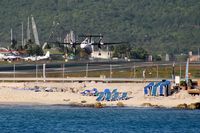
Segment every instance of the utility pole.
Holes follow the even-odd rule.
[[[131,67],[130,70],[130,78],[132,78],[133,74],[133,67]]]
[[[158,77],[158,63],[157,65],[157,79]]]
[[[200,61],[200,48],[198,48],[198,61]]]
[[[45,83],[46,75],[46,64],[43,64],[43,77]]]
[[[11,29],[10,33],[11,31],[11,46],[13,43],[13,30]]]
[[[24,32],[23,21],[22,24],[22,47],[24,47]]]
[[[64,83],[65,73],[65,64],[63,62],[63,70],[62,68],[63,72],[62,70],[63,74],[63,81]]]
[[[15,66],[16,67],[14,62],[13,67],[13,73],[14,81],[15,83],[15,79],[16,75],[15,74],[16,70]]]
[[[31,37],[30,36],[30,25],[29,18],[28,16],[27,29],[27,41],[30,41]]]
[[[174,83],[175,79],[175,62],[173,62],[172,69],[172,80]]]
[[[38,66],[36,62],[36,80],[38,83]]]
[[[179,74],[181,80],[182,72],[181,74],[182,69],[181,71],[182,67],[180,62],[180,76]]]

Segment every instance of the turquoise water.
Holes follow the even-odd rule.
[[[129,133],[135,132],[166,133],[173,133],[175,132],[180,133],[184,133],[200,132],[200,110],[185,110],[163,109],[155,109],[133,108],[105,108],[101,109],[85,108],[76,108],[64,106],[0,106],[0,132],[2,133],[6,132],[10,133],[17,132],[27,133],[38,132],[46,133],[75,132],[99,133],[103,132],[105,133],[114,132],[118,133],[122,132]]]

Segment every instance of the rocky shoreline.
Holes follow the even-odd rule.
[[[80,103],[76,103],[75,102],[67,104],[67,106],[76,107],[82,107],[97,108],[113,107],[134,107],[132,106],[127,106],[122,102],[118,102],[116,105],[110,106],[100,102],[97,102],[93,104]],[[187,103],[177,105],[177,107],[172,107],[172,109],[187,109],[191,110],[200,109],[200,102],[196,102],[198,103],[185,104]],[[143,103],[142,105],[137,107],[138,108],[142,107],[142,108],[146,107],[144,108],[167,108],[171,109],[168,107],[167,107],[156,105],[149,103]]]

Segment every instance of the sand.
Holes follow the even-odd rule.
[[[200,102],[200,96],[192,96],[187,93],[187,91],[182,90],[180,92],[167,97],[160,97],[144,96],[143,92],[143,88],[148,84],[146,83],[90,83],[66,83],[44,82],[23,82],[17,83],[11,82],[7,83],[3,81],[0,85],[0,104],[9,104],[32,105],[54,105],[61,104],[66,105],[74,103],[80,103],[84,102],[87,104],[92,104],[96,103],[96,98],[98,97],[92,96],[83,96],[79,93],[87,89],[96,88],[101,91],[106,88],[113,89],[117,88],[119,92],[128,92],[129,100],[121,100],[120,102],[123,102],[125,106],[138,107],[142,107],[142,104],[147,103],[164,107],[170,108],[175,107],[179,104],[183,104],[184,103],[189,104],[197,102]],[[48,92],[44,91],[40,92],[36,92],[28,89],[29,88],[34,88],[35,86],[39,86],[39,88],[51,88],[54,92]],[[102,101],[108,106],[114,106],[120,101]]]

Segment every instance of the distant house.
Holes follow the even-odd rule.
[[[169,56],[169,54],[166,54],[165,57],[165,61],[170,61]]]
[[[153,60],[153,59],[152,55],[149,55],[148,58],[148,62],[152,62]]]
[[[0,54],[6,54],[11,52],[7,49],[2,47],[0,47]]]
[[[191,50],[189,53],[189,60],[192,62],[200,61],[200,56],[198,55],[193,55]]]
[[[12,53],[18,55],[19,55],[19,51],[13,50],[9,50],[3,47],[0,47],[0,54],[7,54]]]
[[[106,59],[110,59],[112,56],[112,52],[110,51],[100,51],[102,52],[97,51],[93,51],[91,54],[92,59],[93,58]]]
[[[189,55],[189,60],[192,62],[200,61],[200,56],[196,55],[191,55],[190,57]]]

